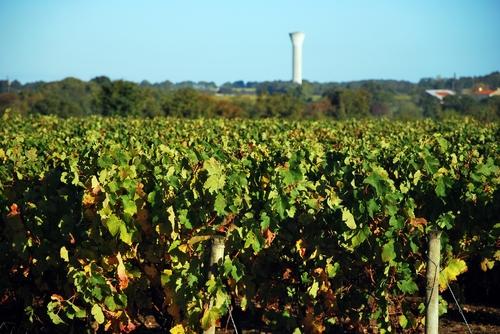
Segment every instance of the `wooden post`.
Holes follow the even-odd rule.
[[[429,248],[426,277],[427,278],[426,291],[426,305],[425,332],[427,334],[438,334],[439,328],[439,284],[440,262],[440,238],[441,232],[435,231],[430,233],[429,237],[428,250]]]
[[[210,265],[211,267],[224,257],[224,248],[225,248],[224,244],[225,238],[222,236],[217,235],[212,237],[212,244],[210,261]]]
[[[219,262],[219,260],[223,259],[224,255],[224,250],[225,246],[224,243],[225,239],[223,236],[217,235],[212,237],[212,243],[210,261],[210,268],[211,268]],[[215,332],[216,326],[214,325],[208,329],[204,331],[204,334],[215,334]],[[213,276],[213,274],[210,270],[209,277]],[[212,301],[209,303],[211,304],[214,302]]]

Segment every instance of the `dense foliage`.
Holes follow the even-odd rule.
[[[427,232],[436,229],[443,231],[443,270],[439,278],[442,289],[466,269],[471,254],[481,257],[483,270],[491,269],[499,258],[498,243],[500,201],[498,187],[500,182],[499,123],[483,124],[470,120],[395,122],[381,120],[333,122],[329,121],[237,120],[214,119],[208,120],[101,118],[62,119],[44,116],[24,118],[4,115],[0,127],[0,305],[17,328],[69,331],[134,331],[150,314],[173,333],[198,332],[225,317],[230,309],[243,309],[277,332],[320,333],[341,325],[360,332],[367,327],[383,332],[413,332],[422,327],[422,311],[409,306],[408,296],[423,296]],[[225,258],[213,268],[209,268],[210,244],[214,234],[225,237]]]
[[[451,79],[423,79],[417,84],[405,81],[385,80],[369,80],[339,83],[321,83],[304,81],[302,87],[287,81],[226,83],[218,87],[212,82],[183,82],[176,84],[167,81],[154,84],[147,82],[135,83],[123,80],[111,80],[103,75],[87,82],[72,78],[47,83],[41,82],[22,84],[18,82],[0,81],[0,115],[7,109],[20,114],[52,114],[64,117],[92,115],[145,117],[166,116],[192,118],[206,117],[243,118],[265,118],[274,117],[300,119],[385,117],[403,120],[426,118],[441,119],[451,116],[463,115],[486,121],[500,120],[500,98],[474,94],[475,90],[500,87],[500,72],[494,72],[482,77]],[[425,93],[425,89],[444,88],[457,90],[458,95],[449,97],[443,102]]]

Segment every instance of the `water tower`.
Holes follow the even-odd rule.
[[[303,32],[291,32],[290,35],[293,47],[293,82],[298,84],[302,84],[302,48],[305,35]]]

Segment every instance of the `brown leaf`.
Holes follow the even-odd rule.
[[[145,198],[147,196],[143,189],[144,188],[144,184],[142,183],[138,183],[136,187],[136,194],[141,198]]]
[[[266,246],[270,246],[272,242],[275,238],[275,235],[277,235],[270,230],[271,229],[267,229],[264,231],[264,235],[265,241]]]
[[[85,193],[82,200],[82,205],[85,207],[89,207],[93,206],[96,202],[96,197],[90,193]]]
[[[301,239],[300,239],[296,241],[295,245],[296,249],[298,252],[301,258],[304,258],[305,256],[306,251],[305,242]]]
[[[292,272],[293,271],[289,268],[286,268],[284,274],[283,272],[283,276],[282,276],[284,280],[290,279]]]
[[[160,326],[157,321],[155,317],[152,315],[147,315],[146,317],[145,315],[144,325],[146,328],[151,329],[156,329],[160,328]]]
[[[414,227],[419,228],[424,226],[427,225],[427,222],[425,218],[414,218],[410,219],[410,225],[412,225]]]
[[[308,306],[306,311],[306,315],[304,319],[303,320],[304,328],[306,333],[319,334],[324,333],[326,329],[320,316],[315,317],[314,313],[314,309],[312,306]]]
[[[57,294],[52,294],[51,296],[51,300],[60,302],[64,301],[64,298],[61,296]]]
[[[120,253],[118,252],[117,257],[116,255],[118,262],[117,273],[119,281],[119,286],[121,290],[127,288],[129,280],[126,272],[126,268],[125,267]]]
[[[136,325],[129,319],[127,323],[126,324],[122,323],[120,323],[120,332],[125,333],[129,333],[135,330],[136,329]]]
[[[19,212],[19,208],[17,204],[15,203],[13,203],[10,207],[10,211],[7,216],[10,217],[16,216],[20,214]]]

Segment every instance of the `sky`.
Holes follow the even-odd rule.
[[[291,80],[292,71],[292,48],[288,32],[302,31],[306,34],[303,51],[303,78],[312,81],[333,82],[369,79],[391,79],[417,81],[421,78],[483,75],[500,69],[500,1],[496,0],[335,0],[287,0],[259,0],[247,1],[225,0],[14,0],[0,0],[0,79],[18,80],[22,82],[59,80],[69,76],[87,80],[100,75],[134,81],[213,81],[219,84],[229,81]]]

